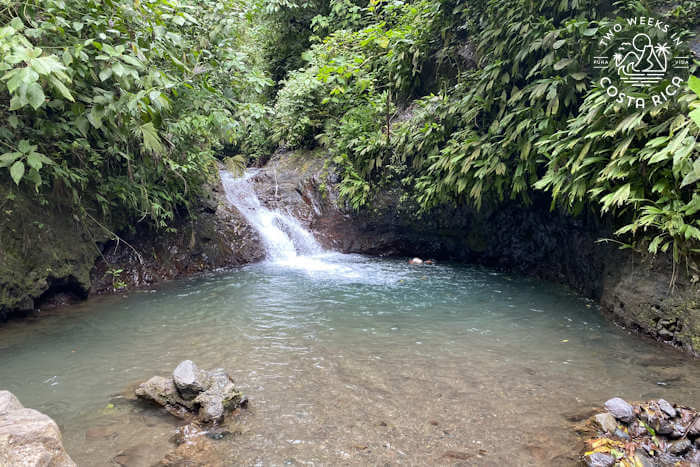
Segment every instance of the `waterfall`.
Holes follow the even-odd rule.
[[[286,213],[275,210],[270,210],[261,203],[255,192],[252,178],[258,170],[252,169],[247,171],[242,177],[236,178],[230,173],[226,171],[221,171],[222,182],[228,201],[235,206],[250,224],[260,235],[266,251],[267,258],[272,261],[282,263],[293,261],[297,258],[320,254],[324,251],[312,234],[301,225],[298,220]]]

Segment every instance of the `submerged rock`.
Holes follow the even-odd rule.
[[[7,391],[0,391],[0,466],[15,466],[38,467],[48,466],[55,467],[72,467],[77,466],[63,448],[61,433],[56,423],[48,416],[32,409],[24,408],[17,398]]]
[[[155,376],[139,386],[135,391],[136,397],[153,402],[163,407],[175,416],[182,418],[194,417],[204,423],[219,422],[224,416],[225,412],[241,406],[243,401],[247,401],[240,392],[236,390],[232,378],[222,369],[217,369],[207,372],[199,369],[193,362],[187,360],[180,363],[173,373],[172,378]]]

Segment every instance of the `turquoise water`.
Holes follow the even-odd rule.
[[[235,420],[239,434],[216,443],[225,465],[377,464],[566,465],[572,463],[575,438],[569,417],[616,395],[632,401],[656,397],[700,407],[700,368],[697,362],[669,349],[633,336],[604,320],[594,303],[576,296],[567,289],[530,278],[462,265],[410,266],[404,261],[333,254],[258,264],[169,284],[155,291],[136,291],[125,296],[91,300],[69,309],[44,314],[37,320],[11,322],[0,329],[0,388],[14,392],[25,405],[45,412],[60,424],[68,452],[82,466],[114,465],[111,460],[126,449],[130,465],[151,465],[173,446],[168,440],[178,422],[154,410],[122,399],[119,393],[155,374],[168,374],[182,359],[191,359],[204,368],[225,367],[251,400],[250,409]]]

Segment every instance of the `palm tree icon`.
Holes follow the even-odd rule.
[[[670,49],[667,43],[662,44],[658,43],[655,47],[656,55],[659,60],[659,62],[663,61],[663,63],[659,63],[662,67],[663,71],[666,71],[667,67],[667,59],[670,54]]]

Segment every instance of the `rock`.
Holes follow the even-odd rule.
[[[670,403],[663,399],[659,399],[657,402],[658,404],[660,409],[664,412],[670,417],[674,417],[678,414],[677,413],[675,409]]]
[[[143,443],[131,447],[122,451],[111,460],[116,464],[123,467],[150,467],[154,462],[148,458],[151,456],[152,447],[147,444]]]
[[[180,467],[184,466],[195,467],[223,467],[223,463],[220,456],[214,448],[214,442],[204,436],[198,436],[180,445],[174,450],[166,455],[156,466],[165,466]]]
[[[231,379],[223,369],[218,369],[209,373],[210,386],[206,391],[199,394],[193,401],[200,405],[199,412],[199,419],[204,422],[208,422],[219,421],[223,416],[226,409],[235,407],[239,405],[243,395],[236,390]]]
[[[603,453],[592,453],[592,454],[585,456],[584,459],[588,467],[612,467],[615,463],[615,458],[607,454]]]
[[[614,416],[609,413],[602,413],[595,415],[594,419],[604,432],[609,433],[614,433],[617,428],[617,422]]]
[[[669,436],[674,439],[679,438],[684,435],[685,431],[685,428],[681,423],[677,422],[673,422],[673,431]]]
[[[642,467],[656,467],[656,464],[652,458],[650,458],[648,454],[642,449],[636,449],[633,457],[636,462],[636,464]]]
[[[7,391],[0,391],[0,414],[3,414],[9,411],[24,408],[20,402],[11,392]]]
[[[171,379],[158,376],[153,377],[137,387],[135,393],[140,398],[151,401],[166,408],[171,414],[183,418],[196,414],[199,422],[208,423],[221,421],[226,410],[239,407],[244,399],[241,393],[237,391],[230,376],[222,369],[217,369],[207,373],[199,369],[190,361],[185,361],[178,366]],[[185,388],[187,399],[181,394],[179,387]]]
[[[59,428],[51,418],[35,410],[22,407],[21,403],[10,393],[3,391],[1,397],[3,410],[0,414],[0,466],[53,467],[72,467],[77,466],[66,452],[62,444],[62,438]]]
[[[185,399],[193,399],[201,392],[205,391],[208,386],[207,376],[205,372],[201,370],[190,360],[185,360],[178,365],[173,372],[173,380],[177,388]]]
[[[668,420],[662,418],[653,423],[652,425],[655,430],[657,434],[668,435],[672,434],[674,431],[674,424]]]
[[[681,455],[688,451],[693,444],[687,439],[681,439],[670,443],[667,449],[668,452],[675,455]]]
[[[409,264],[412,265],[421,265],[423,264],[423,260],[417,257],[416,257],[409,260]]]
[[[205,436],[213,440],[220,440],[231,437],[234,433],[228,430],[222,429],[215,429],[207,431]]]
[[[637,438],[648,434],[648,433],[647,429],[643,426],[636,420],[630,424],[628,428],[629,433],[633,438]]]
[[[695,467],[695,465],[700,465],[700,450],[696,450],[690,458],[691,459],[688,459],[691,465],[691,467]],[[696,439],[696,444],[700,445],[697,441]]]
[[[615,397],[605,402],[605,408],[617,419],[628,423],[634,420],[635,417],[633,407],[628,403],[621,398]]]
[[[215,394],[201,393],[195,400],[200,406],[198,413],[199,419],[204,422],[213,422],[221,420],[224,414],[224,409],[223,400]]]
[[[700,415],[696,416],[693,423],[689,425],[688,431],[687,431],[689,436],[694,437],[700,436]]]
[[[170,413],[181,418],[185,418],[188,411],[194,410],[194,402],[183,399],[178,392],[174,382],[169,378],[155,376],[138,386],[135,392],[138,397],[145,400],[151,401],[166,408]]]
[[[620,439],[622,439],[628,441],[631,439],[629,434],[622,430],[618,428],[617,427],[614,431],[613,435]]]
[[[92,427],[86,430],[85,435],[86,440],[112,439],[115,439],[119,437],[119,435],[115,427],[116,426],[99,426],[97,427]]]

